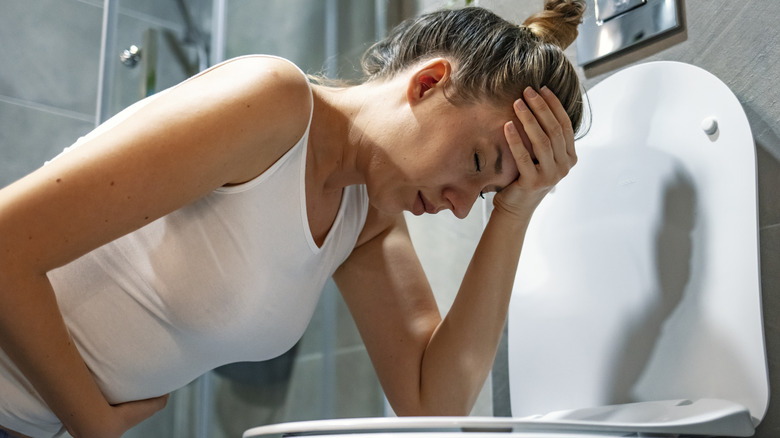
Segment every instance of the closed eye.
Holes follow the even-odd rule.
[[[476,169],[477,172],[481,172],[481,167],[478,153],[475,152],[474,157]],[[481,190],[479,193],[479,197],[483,199],[485,198],[484,195],[484,194]]]

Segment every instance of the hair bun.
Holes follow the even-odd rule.
[[[552,43],[557,45],[564,49],[570,45],[576,38],[578,34],[577,28],[581,21],[586,8],[585,0],[545,0],[545,4],[544,11],[535,14],[529,17],[524,21],[523,25],[527,27],[538,37],[545,42]]]

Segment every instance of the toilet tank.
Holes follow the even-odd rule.
[[[654,62],[626,68],[601,82],[587,93],[592,124],[588,133],[577,142],[578,164],[539,206],[528,231],[515,281],[508,319],[508,358],[511,410],[514,417],[622,403],[669,400],[724,399],[747,407],[756,425],[767,411],[769,392],[761,310],[755,148],[746,116],[736,97],[717,77],[695,66],[672,62]]]

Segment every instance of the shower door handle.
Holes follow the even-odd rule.
[[[158,35],[156,29],[148,28],[143,35],[141,48],[136,45],[132,45],[123,51],[119,57],[122,64],[130,68],[136,68],[140,63],[141,69],[140,97],[143,98],[151,95],[156,92]]]

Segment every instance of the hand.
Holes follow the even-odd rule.
[[[544,197],[569,171],[578,162],[574,145],[574,134],[570,120],[559,100],[550,90],[543,86],[539,95],[529,86],[523,93],[523,99],[518,99],[514,104],[514,110],[526,137],[530,145],[526,145],[521,134],[513,122],[507,122],[504,126],[504,132],[519,172],[518,179],[494,197],[494,207],[525,218],[530,216]]]

